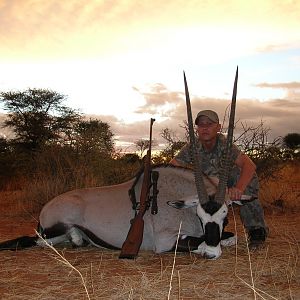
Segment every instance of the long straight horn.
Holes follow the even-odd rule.
[[[206,189],[202,175],[201,165],[201,161],[200,157],[199,152],[197,149],[195,138],[194,128],[192,114],[189,94],[188,87],[186,79],[185,72],[183,72],[184,78],[185,91],[186,101],[187,113],[188,121],[189,135],[192,154],[193,167],[197,192],[199,200],[199,201],[202,205],[208,201],[208,197]]]
[[[224,203],[225,199],[225,195],[226,191],[229,172],[232,163],[233,163],[230,158],[231,156],[231,152],[233,140],[233,134],[235,118],[236,98],[237,93],[238,71],[238,66],[237,66],[234,84],[233,91],[231,106],[230,113],[228,130],[226,147],[222,163],[222,168],[220,171],[218,188],[215,197],[215,201],[220,203]]]

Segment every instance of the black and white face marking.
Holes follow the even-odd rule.
[[[205,241],[198,246],[198,249],[193,251],[194,252],[200,254],[205,257],[211,259],[215,259],[219,258],[222,252],[221,249],[221,237],[224,226],[224,222],[228,212],[228,209],[226,203],[222,205],[212,200],[212,199],[202,206],[200,204],[197,195],[192,195],[176,201],[168,201],[167,204],[175,208],[180,209],[188,208],[192,207],[197,206],[197,214],[201,221],[205,235]],[[229,242],[226,240],[223,245],[231,245],[235,244],[236,238],[235,237]]]
[[[167,201],[167,203],[168,205],[178,209],[188,208],[196,206],[199,204],[199,200],[197,196],[196,195],[192,195],[179,200],[173,201]]]
[[[225,202],[218,210],[211,214],[205,211],[203,207],[199,204],[197,207],[197,214],[202,222],[205,233],[205,241],[199,245],[198,249],[193,251],[194,252],[200,254],[205,257],[211,259],[215,259],[219,258],[222,252],[221,249],[221,235],[223,230],[224,220],[228,213],[228,209]]]

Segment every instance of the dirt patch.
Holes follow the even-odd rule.
[[[267,214],[266,219],[270,228],[270,234],[264,248],[248,255],[247,246],[243,230],[238,217],[236,227],[239,240],[236,247],[223,248],[223,253],[220,259],[213,261],[206,260],[193,253],[186,254],[178,253],[175,258],[174,253],[158,255],[148,252],[142,251],[136,260],[118,260],[119,251],[104,250],[91,247],[78,249],[58,248],[59,252],[76,270],[66,265],[58,255],[48,248],[44,249],[36,247],[28,250],[14,252],[6,251],[0,252],[0,299],[8,299],[146,299],[175,299],[255,299],[252,287],[257,291],[256,299],[300,299],[299,243],[300,239],[300,213],[282,213],[280,214]],[[17,217],[3,217],[0,221],[0,241],[27,234],[33,234],[37,222],[32,216]],[[235,231],[232,215],[230,216],[230,228]]]

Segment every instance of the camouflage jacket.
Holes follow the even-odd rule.
[[[201,165],[202,171],[206,174],[210,176],[218,176],[221,168],[222,160],[223,155],[226,148],[226,139],[223,134],[218,134],[215,147],[210,151],[206,151],[198,139],[197,146],[200,153],[201,161]],[[188,143],[182,148],[175,158],[181,163],[190,167],[192,163],[191,150],[191,145]],[[237,146],[233,144],[230,159],[234,162],[237,158],[241,152]]]
[[[222,158],[224,154],[226,147],[226,137],[222,134],[218,134],[216,144],[212,150],[213,151],[206,151],[199,140],[197,143],[197,147],[200,153],[201,163],[202,172],[209,176],[214,176],[219,177],[219,172],[222,167]],[[238,157],[242,151],[233,143],[230,158],[232,167],[229,174],[228,186],[232,186],[236,184],[240,173],[240,169],[233,163]],[[191,147],[188,142],[180,151],[175,157],[176,160],[187,167],[192,167]],[[249,184],[247,188],[247,192],[251,194],[257,194],[258,190],[258,181],[256,173],[255,175]]]

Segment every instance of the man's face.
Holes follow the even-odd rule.
[[[197,126],[197,130],[199,138],[202,141],[210,141],[215,139],[216,137],[218,132],[220,131],[221,125],[212,121],[207,117],[205,116],[201,116],[198,120]]]

